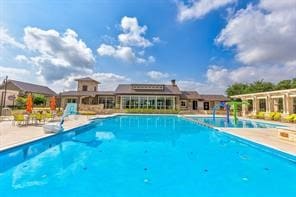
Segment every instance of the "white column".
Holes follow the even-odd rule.
[[[254,96],[253,101],[253,113],[255,113],[256,114],[258,110],[257,107],[257,100],[256,96]]]
[[[266,112],[270,113],[271,111],[271,96],[269,95],[267,95],[266,100]]]
[[[245,117],[246,115],[246,105],[244,104],[242,104],[242,116]],[[246,101],[246,100],[242,98],[242,101]]]
[[[283,97],[283,113],[285,114],[289,114],[289,96],[287,92]]]

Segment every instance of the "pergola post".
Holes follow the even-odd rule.
[[[257,109],[258,106],[258,102],[257,104],[258,100],[256,96],[254,96],[253,101],[253,111],[255,115],[258,111],[258,107]]]

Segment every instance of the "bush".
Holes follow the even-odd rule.
[[[33,101],[34,105],[44,105],[46,102],[46,98],[42,95],[38,94],[34,94],[33,97]]]
[[[264,119],[265,115],[265,112],[259,112],[258,114],[257,112],[256,118],[260,119]]]
[[[96,112],[92,111],[79,111],[79,115],[96,115]]]
[[[126,109],[125,112],[128,113],[135,113],[150,114],[178,114],[179,112],[179,110],[167,109]]]
[[[24,97],[17,97],[15,101],[15,103],[18,109],[24,109],[26,105],[26,98]]]
[[[273,118],[273,120],[277,121],[280,120],[281,120],[281,113],[277,112],[276,112]]]
[[[296,114],[291,114],[289,115],[284,118],[284,119],[289,122],[294,122],[295,119],[296,121]]]

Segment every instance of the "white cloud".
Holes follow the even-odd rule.
[[[15,58],[16,61],[22,63],[30,64],[31,62],[31,60],[27,57],[24,55],[17,55]]]
[[[126,62],[133,63],[133,62],[141,64],[146,63],[150,63],[155,61],[154,57],[153,56],[149,56],[147,59],[138,57],[136,55],[131,47],[121,46],[114,46],[105,44],[101,44],[97,51],[100,56],[108,56],[125,61]]]
[[[68,28],[65,33],[61,34],[55,30],[44,30],[34,27],[26,27],[24,30],[25,33],[24,38],[24,42],[27,48],[31,51],[37,55],[35,56],[27,57],[21,56],[17,56],[16,59],[20,61],[29,61],[33,64],[39,67],[39,74],[44,77],[48,81],[52,81],[61,79],[72,74],[90,73],[93,68],[95,61],[95,59],[92,52],[80,38],[79,40],[76,32]]]
[[[296,33],[296,0],[261,0],[258,5],[250,5],[245,9],[239,10],[234,16],[229,19],[228,23],[217,38],[216,41],[222,44],[226,47],[234,47],[237,53],[236,58],[244,64],[253,65],[261,65],[263,64],[268,65],[283,64],[296,66],[296,58],[295,54],[296,48],[296,41],[295,37]]]
[[[7,76],[11,79],[20,80],[27,79],[27,80],[31,78],[32,80],[31,72],[30,74],[29,70],[20,68],[16,68],[0,66],[0,83],[2,83],[2,79],[3,79]]]
[[[158,71],[153,71],[155,70],[147,72],[147,75],[150,79],[155,80],[161,80],[169,77],[170,75],[167,73],[160,72]]]
[[[9,46],[11,46],[19,48],[24,49],[24,45],[16,41],[15,38],[14,38],[10,35],[9,34],[8,30],[2,26],[0,26],[0,47]]]
[[[152,46],[152,43],[142,35],[146,34],[147,26],[142,26],[144,27],[139,26],[138,21],[136,17],[130,17],[124,16],[121,21],[121,27],[123,31],[123,33],[118,35],[118,39],[121,44],[125,46],[128,46],[145,47],[143,48],[147,47]]]
[[[210,12],[214,10],[216,10],[220,8],[230,4],[236,2],[236,0],[195,0],[193,1],[189,1],[191,2],[190,5],[186,5],[182,2],[179,2],[178,5],[178,20],[182,22],[188,20],[193,19],[197,19],[201,18]]]
[[[154,45],[149,40],[144,37],[148,26],[140,26],[138,22],[137,18],[124,16],[121,21],[120,28],[121,26],[122,33],[118,35],[118,42],[117,46],[113,41],[112,44],[107,44],[105,43],[101,44],[97,50],[97,53],[101,56],[107,56],[124,61],[130,63],[146,64],[155,62],[154,56],[144,57],[145,53],[145,48]],[[160,39],[157,37],[153,37],[153,42],[157,43]]]
[[[52,85],[52,89],[53,88],[58,91],[60,91],[75,90],[76,88],[77,82],[74,81],[75,79],[80,78],[87,76],[92,78],[100,82],[102,84],[99,84],[99,91],[102,90],[115,90],[116,87],[121,83],[130,83],[131,81],[131,79],[125,76],[116,74],[114,73],[91,73],[93,74],[85,75],[75,75],[69,76],[60,80],[55,81]],[[63,84],[63,86],[60,85]]]

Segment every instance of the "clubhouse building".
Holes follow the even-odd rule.
[[[79,110],[88,110],[100,112],[101,110],[112,109],[122,110],[139,108],[146,109],[166,109],[186,111],[207,111],[212,109],[212,107],[221,102],[227,101],[229,99],[222,95],[202,95],[195,91],[181,91],[177,85],[175,80],[171,80],[171,84],[119,84],[115,91],[99,91],[98,87],[100,83],[92,78],[86,77],[87,78],[75,79],[78,83],[76,91],[69,91],[60,93],[62,106],[63,107],[68,103],[77,103]]]

